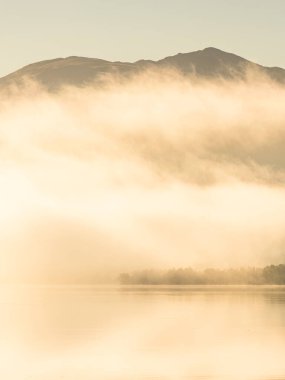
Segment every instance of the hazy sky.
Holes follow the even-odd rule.
[[[285,34],[284,16],[285,12],[285,0],[279,0],[149,0],[34,0],[12,0],[1,2],[0,9],[1,20],[0,25],[0,38],[1,54],[0,77],[22,66],[40,60],[75,55],[103,58],[109,60],[121,60],[132,61],[144,58],[156,59],[182,52],[197,50],[212,46],[235,53],[262,64],[285,67],[285,52],[282,46],[282,40]]]

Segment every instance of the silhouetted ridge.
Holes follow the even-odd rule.
[[[268,68],[249,61],[237,55],[223,51],[213,47],[208,47],[203,50],[199,50],[194,52],[182,53],[167,57],[157,61],[145,60],[140,60],[134,63],[122,62],[110,62],[102,59],[73,56],[49,60],[31,64],[7,76],[0,79],[0,88],[14,84],[20,85],[27,78],[34,80],[50,90],[56,90],[65,85],[82,86],[103,83],[106,76],[115,75],[119,75],[125,77],[146,69],[157,68],[169,68],[174,69],[186,76],[194,76],[210,79],[245,79],[248,70],[258,71],[271,79],[280,83],[285,83],[285,70],[277,67]]]

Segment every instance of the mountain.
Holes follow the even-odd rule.
[[[105,75],[113,75],[128,76],[146,69],[157,68],[169,68],[177,70],[186,76],[193,75],[204,78],[211,79],[245,79],[247,74],[248,70],[258,71],[273,80],[279,83],[285,83],[285,70],[277,67],[265,67],[247,60],[237,55],[225,52],[215,48],[210,47],[203,50],[171,56],[157,61],[145,60],[140,60],[134,63],[122,62],[110,62],[102,59],[79,57],[74,56],[66,58],[60,58],[34,63],[24,67],[19,70],[0,79],[0,88],[6,87],[15,84],[21,84],[25,78],[29,78],[38,82],[48,89],[54,91],[58,90],[61,86],[66,85],[84,86],[94,81],[98,83],[104,82]]]

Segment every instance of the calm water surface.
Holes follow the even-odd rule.
[[[168,286],[104,287],[54,287],[0,286],[0,380],[114,380],[136,380],[215,379],[270,380],[285,379],[285,287],[172,287]]]

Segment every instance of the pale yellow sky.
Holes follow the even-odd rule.
[[[212,46],[241,55],[249,59],[265,65],[285,67],[285,53],[282,47],[282,41],[285,34],[284,16],[285,12],[285,0],[199,0],[72,0],[52,0],[48,1],[30,0],[11,0],[0,3],[0,41],[1,53],[0,76],[5,75],[29,63],[52,58],[72,55],[87,56],[113,60],[135,61],[142,58],[157,59],[180,52],[187,52]]]

